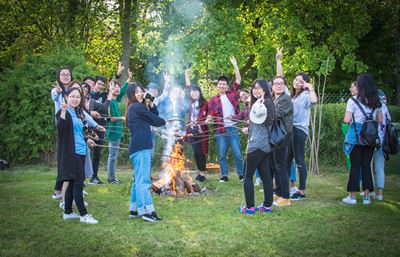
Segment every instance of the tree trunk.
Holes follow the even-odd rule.
[[[120,10],[122,13],[121,29],[122,33],[122,43],[123,41],[122,50],[121,61],[123,66],[125,67],[123,73],[122,71],[121,80],[123,82],[125,82],[127,78],[127,71],[129,67],[130,62],[131,50],[131,44],[130,25],[132,6],[132,0],[124,0],[119,3],[123,6],[120,6]]]
[[[400,105],[400,37],[398,37],[396,53],[396,72],[397,76],[396,87],[396,103],[394,104]],[[397,32],[399,36],[400,34],[400,21],[398,24],[398,28]]]

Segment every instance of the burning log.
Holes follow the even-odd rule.
[[[152,183],[151,188],[152,192],[159,194],[165,194],[174,196],[178,196],[187,194],[191,194],[195,192],[200,192],[201,190],[200,186],[193,182],[188,170],[184,168],[185,161],[185,157],[183,153],[183,148],[181,144],[177,142],[174,147],[173,151],[170,157],[167,162],[163,164],[163,169],[161,173],[161,177],[159,180]]]

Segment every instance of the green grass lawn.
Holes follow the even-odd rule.
[[[154,196],[155,206],[163,221],[156,223],[145,222],[140,219],[128,220],[128,213],[131,171],[128,169],[120,172],[118,177],[125,182],[121,185],[88,186],[88,210],[100,223],[96,225],[80,224],[78,220],[62,221],[62,211],[58,207],[58,202],[50,198],[56,174],[55,168],[36,166],[26,167],[24,166],[0,173],[0,230],[1,256],[398,256],[400,250],[400,175],[392,170],[386,177],[385,199],[381,202],[374,201],[370,206],[357,205],[351,206],[342,204],[341,200],[346,194],[347,171],[338,169],[324,169],[321,176],[309,176],[307,199],[289,207],[275,208],[273,213],[246,216],[239,213],[238,208],[244,201],[242,185],[235,176],[231,176],[230,181],[224,184],[218,182],[218,174],[209,175],[205,184],[211,191],[200,196],[190,196],[177,198]],[[262,194],[256,190],[256,203],[262,203]],[[104,177],[105,171],[101,170],[100,174]]]

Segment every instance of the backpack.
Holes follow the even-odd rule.
[[[368,116],[366,113],[359,102],[354,97],[350,98],[354,101],[362,112],[366,119],[363,123],[362,126],[361,130],[358,134],[357,128],[355,125],[355,130],[357,138],[358,145],[369,146],[378,146],[379,144],[378,129],[378,123],[373,117],[374,108]],[[354,115],[353,113],[353,120],[355,123]]]
[[[389,154],[396,154],[399,150],[399,145],[398,132],[396,128],[392,125],[390,120],[386,118],[386,123],[384,139],[382,146],[383,151],[385,159],[389,161]]]

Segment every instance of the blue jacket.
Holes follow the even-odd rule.
[[[353,149],[355,145],[359,144],[358,143],[355,128],[357,128],[357,132],[360,133],[362,126],[363,123],[356,123],[352,122],[350,126],[345,137],[343,144],[343,150],[346,155],[349,155]]]
[[[154,104],[154,108],[148,110],[143,103],[134,103],[129,106],[128,110],[127,119],[127,125],[130,131],[130,136],[129,153],[130,157],[133,153],[143,150],[152,148],[151,131],[150,126],[160,127],[166,124],[166,121],[158,116],[158,111],[156,106]]]

